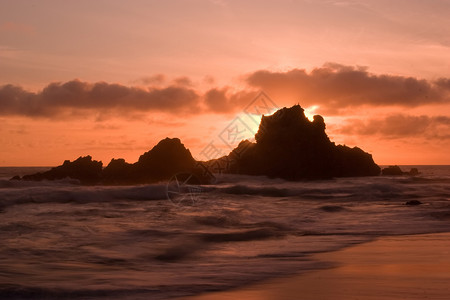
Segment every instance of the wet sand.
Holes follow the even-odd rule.
[[[313,255],[318,260],[332,262],[337,264],[336,268],[315,271],[287,278],[280,278],[229,291],[209,293],[193,297],[182,298],[186,300],[204,300],[208,299],[225,300],[238,299],[242,300],[303,299],[419,299],[450,299],[450,233],[387,237],[381,238],[375,241],[351,247],[335,252]]]

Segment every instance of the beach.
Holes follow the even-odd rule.
[[[279,299],[412,299],[448,299],[450,295],[450,234],[446,233],[398,236],[383,237],[374,241],[346,248],[337,252],[322,253],[314,255],[314,259],[335,263],[336,267],[328,269],[314,271],[292,277],[275,279],[230,291],[203,294],[195,297],[187,297],[182,300],[198,300],[215,299],[219,300],[240,299],[251,300],[262,299],[266,300]]]

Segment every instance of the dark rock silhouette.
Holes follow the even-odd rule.
[[[408,175],[415,176],[420,174],[420,173],[417,168],[411,168],[411,170],[410,170]]]
[[[73,162],[65,161],[63,165],[46,172],[23,176],[22,180],[48,180],[61,179],[67,177],[77,179],[83,184],[133,184],[148,183],[167,180],[178,174],[192,174],[197,182],[208,183],[212,177],[211,172],[215,172],[214,165],[218,165],[225,172],[238,174],[263,175],[291,180],[312,179],[325,179],[335,177],[360,176],[370,176],[379,175],[380,169],[374,162],[371,155],[356,147],[352,148],[332,143],[325,132],[326,125],[323,118],[317,114],[312,122],[307,119],[303,110],[298,104],[290,108],[284,108],[269,116],[263,116],[256,136],[256,143],[242,141],[230,154],[219,159],[209,161],[204,163],[196,161],[178,138],[167,138],[162,140],[149,151],[141,155],[138,161],[133,164],[128,163],[123,159],[113,159],[102,171],[102,163],[95,161],[89,156],[79,158]]]
[[[383,168],[382,171],[382,175],[403,175],[404,173],[399,166],[390,166],[386,168]]]
[[[103,171],[103,178],[102,182],[106,184],[126,184],[147,183],[167,180],[176,174],[183,173],[190,173],[194,174],[198,177],[202,177],[202,172],[198,168],[195,160],[188,149],[187,150],[178,138],[166,138],[161,141],[149,151],[141,155],[138,161],[133,164],[126,163],[124,159],[113,159]]]
[[[265,175],[271,177],[278,177],[290,180],[309,179],[322,179],[336,177],[361,176],[372,176],[379,175],[380,169],[374,162],[371,155],[356,147],[352,148],[340,145],[337,146],[331,142],[325,132],[325,127],[324,119],[317,114],[312,122],[307,119],[303,110],[298,104],[290,108],[284,108],[269,116],[263,116],[257,134],[255,135],[256,143],[252,143],[248,141],[241,142],[227,157],[221,157],[221,161],[227,160],[230,166],[228,172],[253,175]],[[208,165],[216,164],[217,160],[208,161]]]
[[[404,175],[408,175],[415,176],[419,174],[420,174],[417,168],[410,168],[412,169],[408,172],[406,172],[402,171],[400,167],[396,165],[395,166],[391,166],[382,169],[382,175],[393,176]]]
[[[36,181],[47,180],[57,180],[61,179],[70,178],[79,180],[83,184],[97,184],[102,177],[102,162],[97,161],[93,160],[91,156],[86,156],[84,157],[80,157],[71,163],[69,160],[64,161],[63,165],[53,168],[46,172],[23,176],[22,180]],[[17,176],[12,178],[18,179]]]
[[[67,160],[60,166],[53,168],[46,172],[23,176],[22,178],[15,176],[10,180],[31,180],[35,181],[46,180],[54,180],[66,178],[70,178],[79,180],[81,184],[132,184],[149,183],[168,180],[173,176],[177,174],[184,173],[192,174],[192,180],[196,180],[199,182],[206,182],[210,179],[206,171],[195,160],[188,149],[187,150],[178,138],[167,138],[162,140],[149,151],[140,156],[139,160],[133,164],[129,164],[123,159],[112,159],[110,163],[102,170],[102,162],[92,161],[91,156],[81,157],[73,162]]]
[[[175,174],[181,172],[187,172],[191,171],[195,168],[196,162],[189,150],[187,150],[178,138],[171,139],[167,138],[158,143],[154,148],[140,156],[139,160],[134,165],[135,170],[140,179],[145,181],[150,180],[161,180],[169,178]]]
[[[110,163],[103,169],[102,178],[102,182],[108,184],[124,184],[129,183],[129,184],[133,183],[133,165],[128,163],[123,159],[112,159]]]

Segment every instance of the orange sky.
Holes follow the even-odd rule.
[[[244,113],[261,89],[269,95],[275,108],[299,103],[310,114],[324,115],[328,134],[333,141],[361,148],[371,153],[378,164],[450,164],[450,45],[450,2],[442,0],[424,1],[413,0],[403,1],[372,0],[360,1],[307,0],[255,1],[200,0],[184,1],[42,1],[2,0],[0,8],[0,166],[57,165],[68,159],[89,154],[106,165],[110,159],[122,157],[131,163],[165,136],[180,138],[197,159],[206,159],[203,150],[211,143],[225,153],[239,141],[224,141],[226,129],[237,124],[246,129],[242,137],[250,137],[257,127],[253,119]]]

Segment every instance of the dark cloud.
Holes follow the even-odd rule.
[[[249,75],[246,80],[249,85],[266,91],[276,99],[286,99],[297,102],[305,106],[320,105],[329,111],[366,105],[373,106],[398,106],[413,107],[430,104],[450,103],[449,79],[444,78],[434,82],[410,77],[387,75],[377,75],[369,73],[366,67],[353,67],[332,63],[328,63],[321,67],[313,69],[310,73],[303,69],[295,69],[285,72],[258,71]]]
[[[445,89],[449,91],[450,91],[450,79],[448,78],[441,78],[437,80],[436,79],[435,83],[437,86],[443,89]]]
[[[18,86],[10,85],[0,86],[0,116],[15,115],[33,117],[72,117],[76,118],[88,115],[95,115],[98,120],[105,120],[112,115],[137,118],[139,114],[152,111],[176,114],[180,113],[195,114],[206,112],[221,113],[225,114],[241,112],[254,101],[258,91],[263,90],[280,106],[289,106],[298,103],[304,107],[320,104],[320,113],[328,115],[354,110],[364,106],[386,106],[413,107],[432,104],[450,104],[450,78],[441,78],[433,81],[408,77],[388,75],[376,75],[368,72],[366,67],[345,66],[333,63],[328,63],[309,72],[303,69],[295,69],[285,72],[257,71],[245,77],[248,87],[236,90],[229,86],[221,87],[212,87],[205,92],[200,91],[188,77],[179,77],[167,82],[165,75],[159,74],[141,79],[140,82],[147,84],[146,88],[102,82],[91,83],[74,80],[63,83],[51,83],[39,92],[30,92]]]
[[[365,121],[354,119],[347,120],[345,125],[335,131],[339,133],[349,135],[372,136],[381,136],[384,138],[392,138],[415,137],[430,139],[450,139],[450,117],[446,116],[415,116],[400,114],[396,114],[382,118],[370,119]]]
[[[246,90],[232,92],[230,87],[226,87],[222,88],[215,88],[211,89],[204,94],[204,103],[207,110],[217,113],[229,113],[239,111],[243,111],[246,106],[254,99],[257,93],[253,91],[244,91]]]
[[[91,84],[77,80],[64,83],[51,83],[40,92],[36,93],[29,92],[17,86],[7,85],[0,87],[0,115],[20,115],[34,117],[51,117],[63,114],[73,113],[73,115],[79,114],[79,111],[112,112],[123,114],[129,112],[136,112],[157,111],[171,113],[195,113],[200,110],[199,101],[200,97],[196,91],[189,88],[177,86],[170,86],[163,88],[157,88],[145,89],[101,82]]]
[[[210,90],[205,93],[205,103],[210,110],[215,111],[229,111],[230,107],[227,95],[226,96],[227,90],[227,88],[219,89],[215,88]]]

